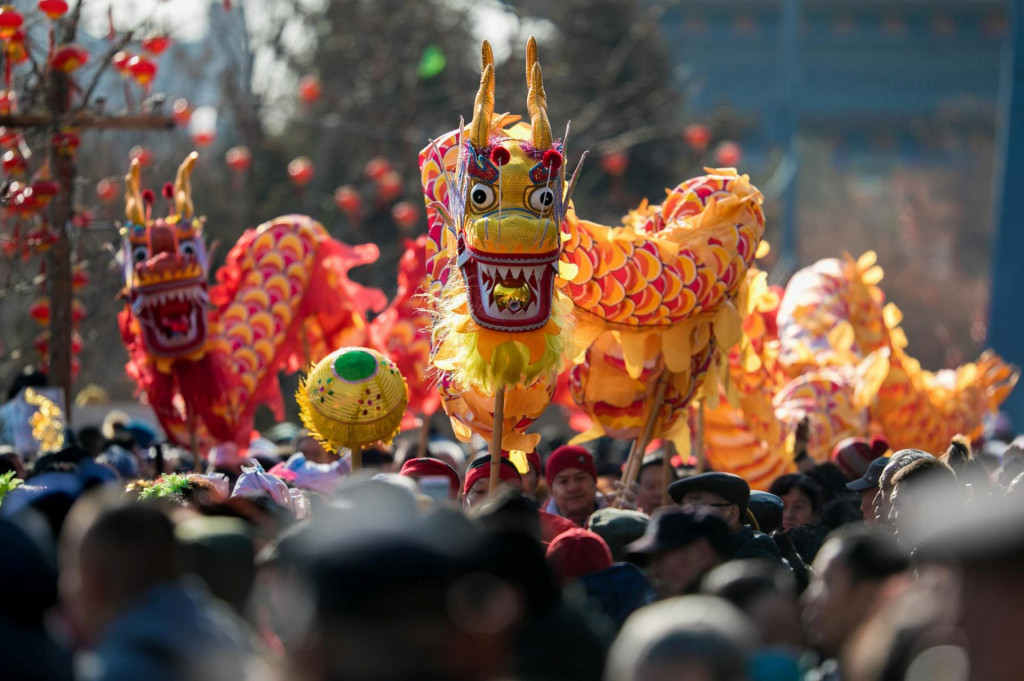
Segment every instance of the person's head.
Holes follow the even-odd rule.
[[[463,490],[463,502],[467,508],[471,508],[481,503],[488,497],[490,486],[491,459],[489,455],[483,455],[472,462],[466,472]],[[522,477],[511,461],[502,457],[499,461],[499,486],[509,486],[520,492],[523,491]]]
[[[627,557],[630,561],[646,566],[649,579],[659,598],[665,598],[682,595],[694,591],[703,575],[726,559],[728,551],[729,531],[724,521],[711,514],[696,514],[677,508],[665,508],[655,513],[644,536],[626,547]]]
[[[669,465],[667,469],[668,473],[666,477],[665,459],[663,454],[654,454],[644,458],[637,480],[639,489],[637,496],[637,509],[649,515],[662,506],[663,495],[669,483],[677,479],[676,471]]]
[[[703,578],[700,592],[726,599],[746,614],[757,629],[762,647],[781,646],[794,650],[802,650],[803,640],[796,582],[789,568],[759,560],[734,560],[715,568]]]
[[[294,448],[295,452],[303,454],[307,461],[320,464],[331,463],[337,458],[326,451],[319,441],[307,430],[300,430],[294,440]]]
[[[14,470],[16,478],[23,479],[26,477],[26,471],[21,454],[13,447],[7,445],[0,445],[0,475]]]
[[[645,534],[650,522],[650,517],[642,512],[608,507],[596,511],[590,515],[587,521],[587,528],[601,537],[610,548],[613,558],[617,562],[624,560],[626,555],[626,546],[639,539]]]
[[[84,525],[71,528],[63,540],[61,590],[84,635],[91,638],[98,636],[108,624],[152,587],[175,580],[180,576],[179,551],[172,522],[161,508],[153,504],[131,504],[95,511],[90,523],[83,515],[76,515],[69,523],[85,519]]]
[[[561,514],[581,526],[595,508],[597,473],[593,457],[589,451],[576,445],[564,445],[553,452],[547,461],[545,475],[554,502]]]
[[[425,477],[442,477],[448,480],[448,495],[450,499],[458,499],[461,483],[457,472],[449,465],[441,460],[428,457],[408,459],[403,465],[399,474],[413,479],[418,482]]]
[[[909,566],[909,558],[892,536],[876,529],[861,526],[842,529],[834,533],[823,545],[814,562],[814,576],[802,598],[805,631],[810,639],[825,655],[835,656],[869,615],[884,584],[891,577],[905,573]]]
[[[684,509],[692,513],[704,513],[716,516],[725,522],[731,533],[735,533],[741,530],[746,520],[750,489],[748,483],[740,477],[732,474],[714,472],[692,476],[669,484],[669,493],[673,500]]]
[[[81,447],[87,451],[91,457],[95,457],[102,453],[106,445],[106,439],[103,435],[101,429],[97,426],[84,426],[78,430],[78,441]]]
[[[860,508],[863,519],[869,524],[877,523],[875,516],[874,498],[877,493],[881,475],[889,461],[888,457],[879,457],[870,463],[864,475],[846,485],[846,489],[860,494]]]
[[[47,387],[48,383],[46,375],[33,367],[26,367],[15,377],[11,384],[7,393],[7,402],[16,397],[23,389],[28,387],[37,388]]]
[[[963,509],[962,491],[954,473],[947,465],[934,458],[924,458],[913,462],[901,469],[892,479],[892,492],[890,496],[889,524],[893,525],[900,542],[913,547],[917,539],[931,524],[940,523],[946,518],[958,515]]]
[[[814,480],[805,475],[799,474],[788,474],[777,478],[772,484],[769,491],[783,500],[784,506],[782,525],[784,531],[816,522],[820,514],[822,502],[821,489]]]
[[[627,619],[618,637],[610,648],[604,681],[746,681],[749,658],[757,644],[757,632],[742,612],[727,601],[712,596],[694,595],[671,599],[642,608]]]
[[[608,546],[599,535],[581,528],[573,528],[557,536],[548,547],[546,554],[547,561],[558,582],[564,586],[584,575],[606,569],[612,566],[612,557]]]
[[[893,453],[880,476],[876,493],[873,499],[874,517],[877,524],[888,525],[891,508],[890,503],[893,477],[903,468],[920,459],[935,458],[929,453],[916,449],[903,449]]]

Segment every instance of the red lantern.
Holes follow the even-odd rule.
[[[8,149],[12,149],[17,147],[21,138],[20,134],[15,129],[3,127],[0,127],[0,148]]]
[[[118,193],[118,189],[114,182],[106,178],[100,180],[96,186],[96,194],[103,203],[108,204],[113,202],[116,198]]]
[[[352,187],[347,185],[343,185],[338,187],[334,193],[334,201],[337,207],[342,211],[351,216],[359,213],[362,207],[362,200],[358,192]]]
[[[80,137],[76,132],[70,130],[53,135],[53,143],[59,153],[65,155],[72,155],[77,152],[80,145]]]
[[[225,157],[227,165],[234,171],[240,173],[247,171],[251,165],[251,153],[246,146],[236,146],[231,148],[226,152]]]
[[[154,36],[143,40],[142,39],[141,45],[144,50],[155,56],[159,56],[171,45],[171,39],[166,36]]]
[[[39,0],[38,5],[39,10],[45,14],[51,20],[56,20],[63,16],[68,10],[68,4],[63,0]]]
[[[89,274],[83,267],[74,267],[72,274],[72,292],[77,293],[89,283]]]
[[[72,380],[75,380],[79,374],[81,369],[81,364],[80,360],[76,357],[71,357],[71,376]]]
[[[25,35],[23,31],[16,30],[5,46],[5,53],[12,64],[20,64],[24,62],[28,59],[28,53],[25,44]]]
[[[11,5],[2,5],[0,8],[0,40],[9,40],[22,25],[24,21],[23,16]]]
[[[141,167],[146,167],[150,165],[152,161],[152,152],[147,147],[140,145],[136,145],[130,149],[129,156],[131,161],[138,160]]]
[[[299,95],[301,100],[307,105],[312,104],[319,100],[322,94],[322,91],[319,79],[315,76],[311,75],[307,75],[300,80],[299,89]]]
[[[173,117],[177,125],[182,126],[187,126],[191,119],[191,108],[187,99],[179,98],[173,103],[172,112]]]
[[[17,97],[16,93],[12,90],[0,90],[0,115],[11,115],[16,107]]]
[[[364,167],[364,171],[367,177],[376,182],[382,180],[391,170],[391,166],[388,160],[382,157],[376,157],[369,160]]]
[[[111,62],[118,71],[122,77],[127,77],[131,75],[129,67],[129,64],[133,57],[133,55],[126,51],[120,51],[115,53]]]
[[[83,339],[77,331],[73,331],[71,338],[71,352],[74,356],[80,354],[83,348]]]
[[[10,149],[4,153],[0,159],[4,172],[9,175],[16,176],[22,176],[27,169],[27,162],[18,150]]]
[[[76,324],[80,322],[86,317],[87,309],[79,300],[75,299],[72,302],[71,316],[73,324]]]
[[[89,54],[81,45],[70,44],[58,48],[54,53],[51,59],[51,66],[55,69],[67,73],[71,73],[89,61]]]
[[[715,148],[715,160],[718,165],[724,167],[736,167],[739,163],[742,157],[742,152],[740,146],[736,143],[732,141],[723,141]]]
[[[378,195],[381,200],[386,202],[394,200],[401,195],[403,188],[401,177],[394,171],[389,171],[377,182]]]
[[[611,151],[604,154],[600,160],[600,164],[605,173],[612,176],[621,176],[626,170],[629,163],[628,155],[622,151]]]
[[[684,138],[687,144],[695,151],[702,154],[707,148],[710,142],[711,134],[708,126],[697,123],[691,123],[684,128]]]
[[[144,87],[150,84],[157,72],[157,65],[148,57],[144,55],[138,55],[131,58],[128,63],[127,67],[131,75],[139,85]]]
[[[395,204],[392,208],[392,216],[396,224],[404,230],[408,230],[415,226],[418,220],[419,216],[418,212],[413,204],[407,201],[402,201]]]
[[[288,164],[287,171],[290,178],[294,185],[298,187],[304,186],[310,182],[314,175],[314,169],[312,161],[308,157],[302,156],[293,160]]]
[[[208,147],[214,140],[216,135],[214,130],[202,130],[194,132],[191,136],[194,145],[200,148]]]
[[[52,180],[37,180],[31,186],[34,197],[41,207],[45,207],[59,191],[60,185],[56,182]]]
[[[29,314],[39,325],[44,326],[49,325],[50,319],[50,305],[48,300],[44,298],[40,298],[35,301],[29,309]]]
[[[50,336],[49,331],[44,331],[37,336],[34,341],[34,346],[38,353],[44,357],[49,354],[50,346]]]

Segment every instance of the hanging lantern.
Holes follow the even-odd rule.
[[[196,109],[192,112],[190,123],[190,130],[192,141],[197,147],[201,148],[211,145],[216,136],[217,121],[218,115],[216,108],[208,106],[204,106]]]
[[[17,147],[21,138],[20,134],[13,128],[0,127],[0,148],[9,149]]]
[[[72,289],[73,293],[78,293],[88,284],[90,279],[88,273],[83,266],[77,265],[73,268],[72,275]]]
[[[619,176],[623,174],[628,167],[629,162],[628,155],[622,151],[611,151],[604,154],[600,160],[600,164],[603,171],[609,175],[614,176]]]
[[[322,94],[322,89],[318,77],[311,75],[307,75],[300,80],[299,89],[299,96],[302,102],[308,105],[312,104],[319,100]]]
[[[136,145],[131,148],[129,154],[130,160],[135,161],[136,159],[143,168],[144,168],[150,165],[152,161],[152,152],[146,147],[142,145]]]
[[[0,90],[0,115],[4,115],[7,116],[12,114],[16,108],[17,96],[13,90]]]
[[[334,193],[334,201],[337,207],[348,215],[351,216],[358,214],[361,210],[362,206],[362,199],[356,189],[348,185],[342,185],[337,188]]]
[[[89,58],[89,54],[82,46],[75,44],[69,44],[56,49],[51,59],[51,66],[55,69],[70,74],[88,62]]]
[[[71,317],[73,325],[81,322],[86,317],[87,309],[81,301],[77,299],[73,299],[72,304]]]
[[[39,298],[30,306],[29,311],[30,316],[41,326],[48,326],[50,322],[50,306],[49,301],[45,298]]]
[[[103,203],[108,204],[112,203],[117,197],[119,192],[117,186],[109,179],[104,178],[99,181],[96,186],[96,193],[98,197]]]
[[[736,143],[732,141],[723,141],[715,148],[715,160],[718,165],[724,167],[736,167],[739,163],[742,157],[742,152],[740,146]]]
[[[126,51],[118,51],[112,58],[111,62],[118,71],[122,77],[128,78],[131,74],[129,64],[133,58],[132,54]]]
[[[377,182],[378,195],[381,200],[387,202],[395,199],[400,196],[403,190],[403,186],[401,178],[396,171],[389,171]]]
[[[63,0],[39,0],[38,5],[38,9],[46,15],[49,20],[54,21],[62,17],[68,10],[68,4]]]
[[[141,86],[145,87],[149,85],[155,76],[157,71],[157,64],[145,55],[138,55],[131,58],[128,63],[128,70],[135,81]]]
[[[72,155],[76,153],[80,145],[80,138],[78,134],[72,130],[56,133],[53,138],[53,144],[59,154],[66,155]]]
[[[142,40],[141,45],[144,50],[155,56],[159,56],[171,45],[171,39],[167,36],[160,35],[162,36],[155,36]]]
[[[19,183],[15,182],[9,186],[8,210],[23,216],[29,216],[39,211],[40,205],[31,186],[24,186]]]
[[[711,134],[708,126],[697,123],[691,123],[684,128],[684,138],[687,144],[695,151],[702,154],[707,148],[710,142]]]
[[[12,176],[19,177],[23,175],[27,169],[27,162],[18,150],[12,149],[5,151],[0,159],[3,170],[7,175]]]
[[[82,337],[77,331],[73,331],[71,337],[71,352],[74,356],[80,354],[84,346]]]
[[[395,204],[392,208],[392,216],[396,224],[403,230],[409,230],[415,226],[419,218],[419,214],[413,203],[406,201],[402,201]]]
[[[33,344],[37,352],[45,358],[49,355],[50,347],[50,335],[49,331],[44,331],[37,336],[34,341]]]
[[[238,173],[242,173],[248,170],[251,165],[251,151],[245,146],[236,146],[231,148],[226,152],[225,157],[227,165],[234,171]]]
[[[28,59],[28,52],[25,43],[25,33],[21,30],[16,30],[13,35],[6,43],[4,47],[5,54],[12,64],[20,64],[24,62]]]
[[[0,40],[9,40],[24,22],[23,16],[10,4],[0,6]]]
[[[364,167],[364,171],[367,177],[376,182],[382,180],[391,170],[390,162],[385,157],[376,157],[369,160]]]
[[[293,160],[288,164],[287,171],[290,178],[294,185],[301,187],[306,185],[312,180],[314,173],[313,163],[308,157],[302,156]]]
[[[192,111],[187,99],[183,98],[180,98],[175,100],[172,106],[172,115],[177,125],[182,127],[188,125],[191,119]]]
[[[32,183],[31,187],[33,195],[40,207],[45,207],[59,191],[60,185],[56,181],[46,179],[42,180],[38,180]]]

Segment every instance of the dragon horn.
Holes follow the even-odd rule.
[[[194,207],[191,196],[191,187],[190,178],[193,167],[198,157],[198,153],[193,151],[186,158],[179,167],[177,173],[174,186],[174,199],[177,212],[181,218],[186,219],[193,217]]]
[[[546,95],[543,85],[541,68],[538,59],[536,42],[533,36],[528,39],[526,59],[526,73],[528,89],[527,106],[530,114],[534,147],[541,150],[550,149],[552,138],[550,124],[548,120]]]
[[[140,163],[138,159],[133,159],[131,163],[129,172],[125,178],[125,214],[127,219],[131,222],[140,225],[144,225],[146,221],[143,200],[141,194]]]
[[[480,85],[474,104],[474,115],[469,127],[471,143],[478,148],[486,147],[489,139],[489,133],[494,107],[494,77],[493,54],[489,43],[485,40],[482,44],[482,68]]]

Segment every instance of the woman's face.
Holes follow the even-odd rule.
[[[782,497],[784,503],[783,522],[783,529],[787,531],[795,527],[798,527],[812,523],[816,519],[811,501],[806,495],[797,488],[793,488],[791,491]]]

